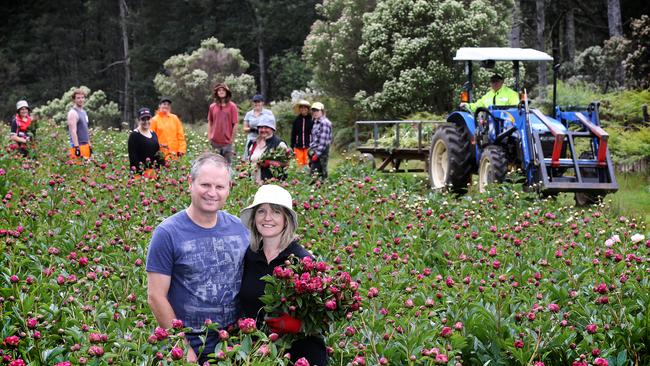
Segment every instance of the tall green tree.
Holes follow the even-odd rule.
[[[367,67],[367,58],[357,52],[362,43],[363,19],[364,14],[372,12],[375,8],[377,1],[369,0],[329,0],[318,6],[317,10],[321,18],[313,24],[311,32],[305,41],[303,52],[307,64],[312,70],[314,74],[314,79],[319,88],[332,95],[336,95],[342,98],[352,99],[358,91],[366,88],[374,90],[381,85],[380,80],[370,73]]]
[[[451,108],[454,86],[461,83],[461,68],[452,59],[456,49],[462,46],[500,46],[506,43],[510,28],[508,24],[495,27],[495,20],[500,19],[498,9],[504,9],[513,3],[504,1],[496,5],[494,1],[477,0],[469,4],[460,1],[448,0],[441,2],[410,0],[385,0],[379,2],[373,12],[364,16],[363,39],[359,54],[368,60],[367,68],[376,77],[382,80],[381,88],[375,91],[363,87],[357,95],[357,99],[366,110],[385,117],[398,117],[417,111],[445,111]]]
[[[200,47],[191,53],[184,53],[170,57],[164,64],[166,72],[156,75],[154,82],[159,94],[172,97],[175,112],[192,122],[198,119],[203,119],[207,114],[208,106],[213,97],[213,88],[216,83],[226,82],[233,93],[233,100],[241,100],[251,93],[254,87],[254,79],[249,75],[243,72],[249,67],[238,49],[227,48],[215,38],[210,38],[201,42]]]

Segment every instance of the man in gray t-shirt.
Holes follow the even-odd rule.
[[[89,121],[87,113],[83,108],[85,101],[85,91],[82,89],[75,89],[72,96],[73,102],[73,106],[68,113],[67,119],[70,141],[70,150],[69,157],[73,160],[77,161],[83,157],[85,159],[89,159],[92,154],[89,131]]]
[[[186,339],[192,347],[187,347],[187,358],[188,362],[205,361],[209,353],[213,353],[217,340],[217,335],[210,335],[206,341],[204,352],[198,354],[203,342],[199,338],[199,330],[207,320],[225,327],[235,322],[238,315],[238,306],[236,298],[240,288],[243,269],[243,258],[249,243],[249,233],[237,217],[221,211],[230,193],[230,167],[222,156],[206,152],[193,163],[190,175],[191,204],[188,208],[164,220],[154,231],[148,252],[146,268],[148,275],[148,301],[152,311],[161,327],[171,328],[173,319],[181,319],[185,326],[193,328],[193,332],[186,333]]]

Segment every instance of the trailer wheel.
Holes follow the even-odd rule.
[[[508,165],[505,150],[499,146],[492,145],[485,148],[482,154],[479,165],[479,189],[481,193],[485,192],[488,185],[495,183],[500,183],[504,181],[507,173]]]
[[[472,171],[472,166],[469,135],[464,127],[460,127],[453,124],[444,124],[437,128],[432,139],[432,143],[429,154],[428,168],[428,172],[430,184],[433,189],[443,189],[449,187],[456,193],[464,193],[467,189],[467,185],[470,180]]]

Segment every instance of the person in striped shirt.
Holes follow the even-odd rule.
[[[329,157],[329,151],[332,140],[332,123],[325,115],[325,108],[323,104],[319,102],[315,102],[311,106],[313,125],[311,135],[311,139],[308,154],[310,158],[309,166],[311,175],[318,174],[320,180],[327,179],[327,165]]]

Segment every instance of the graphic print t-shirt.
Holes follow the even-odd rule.
[[[223,211],[218,212],[217,226],[208,229],[203,228],[194,223],[184,210],[163,221],[154,231],[149,248],[146,267],[147,271],[171,276],[168,298],[177,318],[183,320],[186,326],[198,331],[207,319],[224,327],[236,321],[238,310],[236,298],[240,289],[243,270],[243,259],[249,243],[249,234],[238,218]]]

